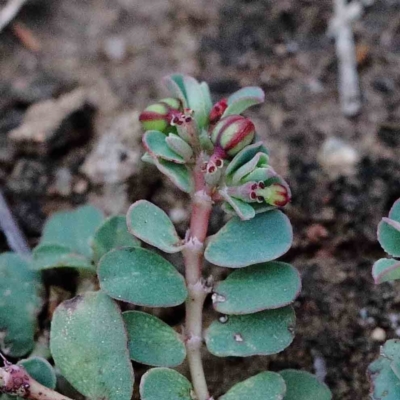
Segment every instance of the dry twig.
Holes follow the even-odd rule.
[[[24,236],[22,232],[19,228],[9,208],[7,203],[1,190],[0,191],[0,228],[4,233],[6,237],[8,244],[11,249],[17,253],[24,255],[30,255],[30,249]]]
[[[14,19],[22,7],[28,0],[9,0],[5,7],[0,11],[0,32]]]
[[[335,14],[330,24],[329,33],[336,38],[336,53],[338,58],[339,68],[339,93],[341,106],[343,113],[347,116],[354,116],[358,114],[361,108],[361,98],[357,68],[357,64],[354,37],[352,29],[352,22],[361,16],[363,7],[359,1],[354,0],[347,5],[346,0],[334,0]]]

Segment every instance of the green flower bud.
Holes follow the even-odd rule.
[[[231,115],[221,119],[214,128],[211,134],[211,140],[215,146],[215,152],[222,158],[229,158],[234,156],[245,147],[252,143],[255,137],[255,126],[249,119],[238,115]]]
[[[170,125],[172,119],[175,115],[179,113],[182,108],[182,105],[179,99],[173,98],[165,98],[156,103],[149,106],[140,114],[139,119],[145,131],[152,130],[156,130],[161,132],[165,132]]]

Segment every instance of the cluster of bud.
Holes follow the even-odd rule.
[[[256,135],[255,126],[251,120],[240,115],[225,115],[228,108],[228,99],[223,99],[214,104],[209,112],[207,126],[198,126],[194,117],[194,111],[188,108],[184,108],[182,100],[174,98],[165,98],[145,109],[140,116],[140,121],[145,130],[156,130],[166,134],[165,141],[169,147],[187,162],[193,162],[200,153],[205,160],[202,169],[206,183],[217,188],[223,187],[224,195],[249,203],[264,203],[276,207],[281,207],[287,204],[291,198],[290,190],[285,181],[276,174],[268,164],[268,153],[261,151],[239,168],[231,179],[227,177],[223,179],[225,169],[240,152],[245,151],[254,142]],[[223,183],[227,179],[228,187]]]

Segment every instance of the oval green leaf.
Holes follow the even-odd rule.
[[[396,280],[400,279],[400,261],[395,259],[380,259],[374,263],[372,271],[372,275],[374,279],[375,284],[379,284],[385,282]]]
[[[378,227],[378,239],[382,247],[386,252],[392,256],[396,257],[400,257],[400,199],[398,199],[393,205],[389,213],[389,218],[383,218]]]
[[[0,254],[0,335],[2,340],[0,342],[0,348],[3,353],[12,357],[21,357],[31,351],[34,345],[34,337],[37,326],[37,318],[42,306],[42,297],[43,287],[41,281],[40,274],[30,269],[30,263],[19,255],[10,252]]]
[[[235,385],[224,395],[219,400],[282,400],[286,390],[285,382],[279,374],[272,372],[262,372],[257,375]],[[321,400],[323,399],[315,398],[315,400]]]
[[[55,268],[74,268],[95,271],[94,266],[88,258],[80,254],[72,253],[70,248],[68,247],[57,244],[43,244],[36,247],[33,252],[33,261],[32,268],[36,270],[43,270]]]
[[[141,400],[193,400],[192,391],[192,387],[189,381],[182,375],[172,369],[164,368],[154,368],[145,373],[142,378],[140,385],[140,392]]]
[[[147,131],[143,137],[143,143],[148,153],[154,157],[161,158],[165,160],[180,164],[184,164],[185,162],[184,158],[172,150],[168,145],[166,141],[166,135],[161,132],[157,131]]]
[[[97,230],[94,236],[92,246],[94,259],[96,264],[104,254],[113,249],[124,247],[140,247],[141,245],[140,241],[135,237],[129,233],[125,216],[121,215],[122,216],[113,216],[107,219]]]
[[[286,400],[309,400],[313,399],[318,400],[332,400],[332,394],[326,385],[318,381],[318,379],[313,375],[307,372],[288,369],[280,372],[280,374],[284,379],[287,389],[286,394],[283,399]]]
[[[227,279],[216,284],[214,288],[213,303],[214,307],[218,312],[226,314],[249,314],[268,309],[276,309],[287,305],[294,301],[301,289],[301,280],[298,272],[292,265],[281,262],[270,262],[252,266],[232,272]]]
[[[220,190],[219,193],[224,199],[227,203],[234,211],[240,219],[244,221],[247,220],[251,219],[255,216],[255,212],[254,208],[250,204],[238,199],[232,197],[224,190]]]
[[[103,221],[105,217],[100,210],[90,205],[86,205],[78,208],[72,211],[64,211],[58,212],[51,216],[45,225],[40,245],[47,244],[58,244],[69,248],[71,252],[80,254],[90,258],[92,255],[91,242],[96,230]]]
[[[131,359],[142,364],[159,367],[174,367],[180,365],[186,357],[186,348],[181,338],[169,325],[152,315],[143,312],[135,311],[128,311],[123,313],[124,320],[128,335],[128,346]]]
[[[87,292],[82,296],[78,296],[59,305],[54,314],[51,326],[50,348],[56,365],[61,371],[64,376],[77,390],[90,399],[119,400],[130,400],[132,396],[134,376],[127,346],[127,337],[123,320],[117,304],[103,292]]]
[[[40,357],[32,357],[27,359],[19,361],[18,364],[22,365],[26,370],[29,374],[32,377],[41,384],[51,389],[54,389],[56,385],[56,375],[54,370],[50,363],[46,360]]]
[[[263,103],[265,100],[265,96],[264,92],[261,88],[257,87],[246,87],[239,90],[233,94],[228,98],[228,108],[224,111],[223,117],[230,115],[236,115],[240,114],[247,109],[255,105]]]
[[[132,204],[127,213],[127,223],[129,231],[135,236],[145,242],[167,253],[174,253],[182,250],[182,241],[179,237],[171,220],[165,212],[155,205],[145,200],[140,200]]]
[[[181,190],[186,193],[191,193],[193,189],[193,182],[191,173],[189,169],[186,165],[178,164],[173,162],[160,159],[154,159],[155,164],[159,170],[161,172],[166,175],[169,180]]]
[[[368,366],[368,374],[371,385],[371,400],[398,400],[400,397],[400,370],[399,366],[400,356],[400,340],[396,339],[388,340],[381,349],[380,357]]]
[[[203,88],[197,80],[192,77],[188,76],[184,76],[183,80],[185,88],[188,101],[188,107],[194,111],[193,115],[196,121],[199,128],[203,128],[207,125],[210,109],[208,109],[208,99],[204,97]]]
[[[171,307],[181,304],[186,300],[187,294],[186,286],[183,277],[178,272],[173,265],[159,255],[151,251],[139,248],[126,248],[118,250],[113,250],[107,253],[100,261],[98,269],[98,274],[101,288],[112,297],[116,299],[137,305],[153,307]]]
[[[267,150],[262,142],[257,142],[253,144],[246,147],[237,154],[229,164],[224,174],[229,178],[227,179],[232,179],[233,174],[241,167],[248,162],[252,160],[255,155],[260,152],[264,153],[268,156],[268,152]]]
[[[184,107],[187,107],[187,96],[185,87],[184,82],[184,75],[180,74],[172,74],[163,78],[163,82],[167,88],[173,96],[179,98],[183,103]]]
[[[294,337],[295,314],[291,307],[286,307],[275,310],[268,310],[253,314],[236,316],[237,315],[225,316],[221,317],[218,321],[214,321],[207,330],[205,338],[208,350],[213,354],[220,357],[234,356],[243,357],[258,355],[268,355],[278,353],[290,345]]]
[[[237,217],[232,218],[217,234],[211,237],[206,248],[205,257],[209,262],[219,266],[233,268],[240,268],[273,260],[287,252],[291,245],[293,237],[292,228],[288,218],[280,210],[275,210],[259,214],[250,220],[246,221],[242,221]]]

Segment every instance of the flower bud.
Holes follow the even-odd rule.
[[[145,131],[152,130],[156,130],[161,132],[165,132],[170,125],[171,121],[175,114],[179,113],[182,107],[180,100],[175,98],[165,98],[156,103],[149,106],[140,114],[139,119]]]
[[[239,186],[232,186],[227,188],[227,194],[243,201],[250,203],[266,203],[272,206],[279,207],[285,206],[291,199],[291,194],[290,189],[286,182],[281,178],[272,178],[273,180],[270,184],[262,182],[248,182]]]
[[[210,123],[214,123],[218,122],[227,108],[228,107],[227,100],[225,99],[221,99],[221,100],[214,104],[210,112],[209,119]]]
[[[250,144],[251,144],[255,136],[255,125],[248,119],[239,115],[231,115],[221,119],[214,128],[211,134],[211,140],[215,146],[215,152],[222,158],[227,158],[235,156],[238,152]]]
[[[256,190],[256,193],[258,201],[261,202],[265,201],[268,204],[278,207],[282,207],[286,205],[291,199],[291,193],[289,188],[286,184],[282,182],[283,183],[275,183],[262,189]]]

